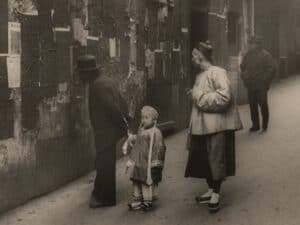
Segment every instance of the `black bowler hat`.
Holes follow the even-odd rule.
[[[83,55],[85,56],[80,56],[77,61],[77,66],[76,70],[79,72],[85,72],[96,71],[101,67],[96,64],[96,58],[92,55]]]

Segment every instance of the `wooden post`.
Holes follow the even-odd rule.
[[[0,3],[0,53],[7,53],[8,51],[8,0],[1,0]]]

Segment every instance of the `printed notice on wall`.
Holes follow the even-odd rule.
[[[184,27],[182,27],[181,30],[182,33],[188,33],[188,28]]]
[[[11,56],[7,57],[7,63],[8,87],[11,88],[18,88],[20,87],[21,77],[21,69],[20,56],[18,56],[14,55],[16,56]]]
[[[21,53],[21,32],[20,23],[14,22],[8,22],[8,53],[11,55],[20,55]]]
[[[84,29],[84,24],[83,26],[82,22],[80,18],[74,18],[72,22],[73,28],[73,36],[74,40],[79,41],[82,46],[86,46],[87,45],[87,41],[88,31]]]
[[[113,58],[117,56],[117,47],[116,38],[110,38],[109,41],[109,49],[110,57]]]

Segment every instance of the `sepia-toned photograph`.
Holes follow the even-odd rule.
[[[0,225],[300,225],[300,0],[0,0]]]

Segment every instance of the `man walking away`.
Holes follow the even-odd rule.
[[[90,202],[90,207],[94,208],[106,206],[112,206],[116,204],[116,186],[115,182],[116,156],[116,145],[120,138],[127,134],[127,128],[124,119],[129,119],[128,114],[127,106],[124,100],[121,96],[117,85],[112,79],[100,73],[100,72],[96,64],[95,56],[87,55],[79,58],[77,62],[77,69],[82,82],[89,85],[89,108],[91,124],[93,128],[95,141],[96,153],[96,170],[97,172],[93,191]]]
[[[246,54],[243,59],[241,65],[241,77],[248,91],[248,97],[251,115],[252,125],[249,132],[254,132],[260,130],[259,110],[259,106],[260,106],[262,117],[262,127],[263,131],[267,130],[269,122],[268,92],[271,82],[274,77],[276,73],[276,64],[270,53],[262,47],[263,38],[259,36],[254,36],[249,39],[250,50]]]

